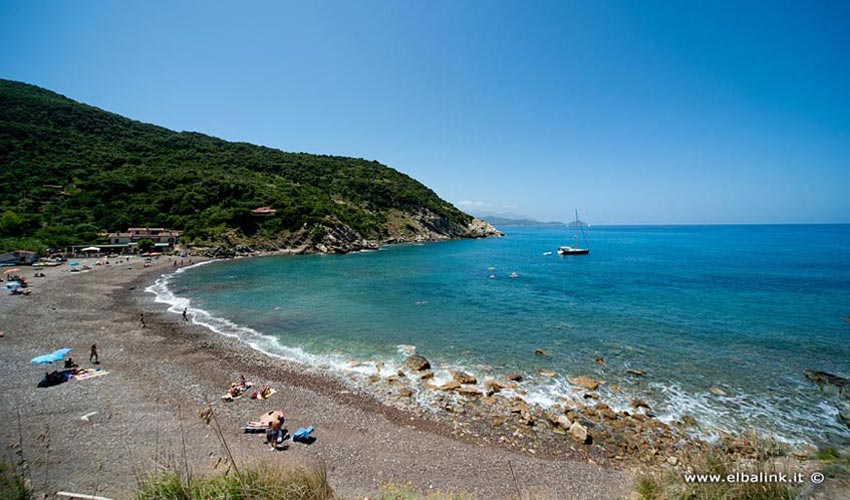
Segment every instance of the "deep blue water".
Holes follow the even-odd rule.
[[[462,366],[480,377],[517,371],[527,374],[527,398],[544,404],[576,396],[564,377],[585,374],[608,382],[601,394],[623,407],[636,395],[649,400],[658,414],[671,419],[688,413],[706,424],[706,429],[753,427],[791,441],[850,440],[828,398],[805,380],[802,370],[809,368],[850,376],[850,287],[850,225],[805,226],[728,226],[594,227],[589,233],[590,256],[558,257],[541,255],[571,241],[567,229],[556,227],[506,227],[507,238],[393,246],[374,252],[335,256],[285,256],[235,260],[197,267],[170,278],[169,288],[177,297],[190,298],[195,320],[226,333],[239,334],[260,349],[311,363],[370,373],[372,364],[351,368],[349,359],[402,363],[401,345],[411,345],[442,368]],[[627,367],[647,371],[643,379],[625,375]],[[714,385],[728,394],[720,397],[707,390]],[[186,302],[168,296],[177,311]],[[539,375],[541,369],[558,373],[553,379]],[[535,356],[537,347],[547,351],[548,357]],[[608,389],[612,383],[621,386],[617,393]],[[603,356],[604,366],[593,361]]]

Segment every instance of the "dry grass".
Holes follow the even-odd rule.
[[[466,494],[452,491],[436,490],[430,491],[426,493],[409,483],[407,484],[386,484],[382,486],[380,500],[472,500],[473,496]]]
[[[335,496],[327,481],[325,471],[320,469],[298,468],[288,468],[266,463],[258,463],[241,469],[239,475],[229,472],[192,478],[190,482],[174,468],[165,469],[142,481],[136,495],[137,499],[200,500],[226,499],[239,500],[269,499],[292,500],[333,500]]]
[[[755,475],[767,476],[783,474],[790,479],[797,470],[790,470],[788,461],[777,457],[777,448],[770,442],[752,442],[755,452],[753,458],[734,462],[720,448],[697,452],[688,459],[689,468],[694,474],[708,475],[724,479],[719,482],[689,482],[684,471],[670,471],[644,474],[637,479],[635,490],[639,497],[646,500],[686,499],[691,500],[791,500],[796,498],[801,485],[777,481],[726,481],[727,476],[744,474],[748,477]]]

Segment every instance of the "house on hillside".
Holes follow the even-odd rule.
[[[252,214],[256,216],[270,216],[276,214],[276,209],[266,206],[262,206],[264,207],[259,207],[253,210],[252,209]]]
[[[146,239],[151,240],[154,244],[156,251],[163,252],[168,252],[173,250],[180,235],[177,231],[168,230],[164,228],[129,228],[124,232],[120,232],[108,233],[105,238],[106,243],[97,246],[105,251],[112,251],[122,253],[135,253],[139,241]]]

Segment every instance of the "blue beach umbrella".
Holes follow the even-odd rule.
[[[77,266],[78,264],[78,262],[77,261],[76,261],[69,262],[68,266]]]
[[[32,363],[45,364],[49,364],[54,362],[63,360],[65,356],[68,352],[72,351],[72,348],[61,348],[51,353],[42,355],[36,357],[31,360]]]

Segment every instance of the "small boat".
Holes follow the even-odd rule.
[[[575,226],[575,233],[574,237],[575,241],[575,247],[569,246],[561,246],[557,249],[558,255],[564,256],[565,255],[584,255],[589,254],[589,248],[587,248],[587,242],[586,237],[584,238],[586,247],[584,248],[579,247],[579,231],[584,237],[583,224],[579,219],[577,210],[575,211],[576,219],[574,224]]]
[[[552,252],[550,251],[546,251],[548,252],[543,252],[542,256],[551,256],[552,254]]]

